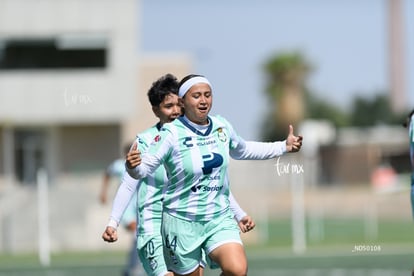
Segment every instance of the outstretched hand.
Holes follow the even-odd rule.
[[[300,149],[302,145],[302,143],[303,137],[299,135],[297,136],[294,135],[293,125],[289,125],[289,133],[286,140],[286,144],[287,152],[298,152]]]
[[[247,215],[243,217],[238,223],[240,230],[244,233],[249,232],[249,231],[254,229],[255,225],[255,224],[252,218],[248,215]]]
[[[136,167],[141,164],[141,154],[137,147],[137,142],[135,141],[132,146],[129,152],[127,153],[126,158],[126,166],[131,169],[135,168]]]

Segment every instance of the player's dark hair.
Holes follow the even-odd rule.
[[[414,108],[407,116],[404,123],[403,124],[404,127],[408,127],[411,121],[411,118],[414,114]]]
[[[168,73],[160,78],[154,82],[153,82],[151,87],[148,91],[147,95],[150,102],[152,106],[159,106],[166,96],[171,93],[174,94],[178,95],[178,89],[179,87],[177,78],[173,75]]]

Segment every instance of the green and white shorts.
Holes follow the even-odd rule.
[[[229,211],[218,218],[207,221],[188,221],[171,215],[166,213],[163,214],[162,235],[164,242],[164,256],[168,269],[179,274],[188,274],[195,270],[203,261],[202,249],[207,255],[221,245],[228,243],[237,243],[242,244],[239,232],[239,228],[233,217],[232,211]]]
[[[138,235],[137,240],[137,246],[138,254],[144,268],[144,269],[148,276],[164,276],[168,271],[165,262],[163,253],[163,249],[162,238],[160,234],[155,234],[153,235]]]

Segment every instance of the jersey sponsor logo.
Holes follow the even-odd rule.
[[[205,185],[193,185],[195,186],[191,187],[192,192],[197,192],[197,190],[199,190]]]
[[[212,187],[206,186],[204,186],[203,189],[204,192],[217,191],[217,192],[221,190],[222,190],[223,186],[224,185],[218,186],[216,185]]]
[[[200,183],[206,180],[209,181],[219,181],[221,179],[220,175],[217,175],[213,176],[206,176],[198,180],[198,183]],[[194,192],[203,188],[204,192],[206,190],[203,187],[207,185],[197,184],[190,189]]]
[[[184,140],[183,145],[187,146],[188,147],[193,147],[193,143],[191,143],[192,139],[192,137],[185,137]]]
[[[212,152],[214,153],[205,155],[202,156],[204,165],[202,169],[202,170],[205,175],[208,174],[212,173],[213,169],[213,168],[217,168],[221,166],[223,163],[223,158],[220,154]]]
[[[206,176],[200,179],[199,178],[199,182],[206,181],[204,180],[212,181],[216,180],[217,181],[221,179],[220,176],[221,175],[216,175],[214,176]]]
[[[223,185],[216,185],[211,187],[206,185],[195,185],[191,188],[192,192],[202,191],[203,192],[217,192],[222,190],[223,189]]]
[[[214,144],[218,143],[217,142],[216,140],[212,139],[209,140],[201,141],[196,142],[196,146],[200,147],[203,146]],[[191,137],[185,137],[183,143],[186,147],[193,147],[194,145],[193,141],[192,143],[193,138]]]
[[[207,141],[201,141],[197,143],[197,146],[202,146],[214,144],[217,142],[214,140],[209,140]]]
[[[160,135],[156,135],[154,138],[155,143],[156,142],[159,142],[161,140],[161,136]]]

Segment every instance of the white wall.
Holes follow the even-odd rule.
[[[133,106],[135,100],[137,87],[138,33],[138,0],[113,1],[109,0],[0,0],[0,39],[51,38],[63,35],[77,35],[106,37],[108,46],[108,65],[106,69],[46,70],[28,70],[0,71],[0,123],[17,124],[50,123],[68,122],[72,123],[87,122],[117,122],[127,117]]]

